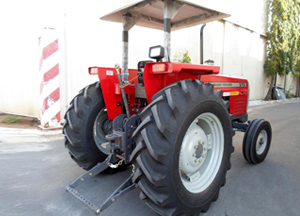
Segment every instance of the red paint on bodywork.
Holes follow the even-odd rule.
[[[229,98],[230,103],[230,107],[229,109],[231,114],[234,114],[232,115],[237,116],[242,115],[246,113],[247,105],[247,97],[245,96],[233,96]]]
[[[246,83],[246,87],[241,87],[221,88],[215,88],[214,87],[215,91],[222,90],[224,96],[224,93],[236,92],[238,91],[239,92],[239,96],[226,96],[229,97],[230,106],[229,109],[229,113],[234,115],[235,116],[242,115],[246,113],[249,90],[249,84],[247,79],[218,75],[212,75],[208,76],[201,76],[201,81],[205,82],[204,83],[204,84],[213,82],[216,83],[218,82],[223,83]]]
[[[122,107],[117,104],[122,102],[121,90],[120,89],[119,82],[117,77],[117,73],[115,68],[104,68],[98,67],[98,74],[106,107],[109,119],[112,120],[118,115],[122,113]],[[135,102],[135,95],[134,84],[138,83],[137,74],[137,70],[133,69],[129,69],[129,80],[131,80],[131,85],[128,86],[124,88],[126,93],[128,94],[128,101],[131,104]]]
[[[216,66],[200,65],[177,63],[166,62],[167,66],[165,72],[153,72],[153,65],[158,64],[163,64],[161,63],[147,63],[144,70],[144,81],[145,87],[148,103],[152,102],[151,101],[151,97],[160,90],[166,86],[170,84],[181,80],[190,79],[194,80],[195,79],[199,79],[199,75],[210,74],[219,74],[220,67]]]
[[[239,91],[239,96],[231,96],[227,98],[230,102],[230,106],[229,110],[232,115],[241,115],[246,113],[248,92],[248,83],[247,79],[216,75],[219,73],[220,67],[216,66],[198,65],[180,63],[162,62],[154,63],[150,63],[147,63],[144,69],[144,82],[148,105],[151,101],[151,97],[165,87],[177,81],[189,79],[193,80],[198,79],[201,74],[201,79],[205,84],[208,82],[229,82],[246,83],[246,87],[222,88],[215,88],[215,90],[223,90],[223,92]],[[119,104],[122,102],[121,91],[118,80],[116,70],[113,68],[102,68],[98,67],[98,74],[109,119],[112,120],[118,115],[122,113],[122,108]],[[131,114],[133,114],[132,109],[136,107],[135,86],[138,82],[137,73],[137,69],[129,69],[129,79],[131,84],[124,88],[127,95]],[[166,64],[162,67],[155,67],[153,72],[153,65],[158,65]],[[91,67],[88,71],[91,72]]]

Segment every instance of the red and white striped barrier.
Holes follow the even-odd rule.
[[[59,53],[58,38],[56,30],[54,29],[45,28],[42,36],[39,40],[40,57],[39,69],[41,78],[40,89],[40,111],[41,127],[50,128],[59,126],[60,122],[60,88],[59,65]]]

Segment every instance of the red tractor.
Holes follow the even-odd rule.
[[[75,196],[99,214],[121,195],[136,187],[140,189],[140,196],[154,212],[160,215],[195,215],[208,210],[212,202],[217,200],[220,188],[225,185],[226,172],[231,168],[230,157],[233,151],[232,138],[236,131],[245,132],[243,143],[243,155],[249,163],[256,164],[264,161],[270,146],[272,133],[270,123],[262,119],[257,119],[248,122],[247,110],[249,98],[249,84],[247,79],[218,75],[220,67],[211,65],[178,63],[169,61],[170,49],[170,31],[179,29],[223,18],[229,15],[182,0],[149,0],[129,2],[120,9],[103,17],[102,19],[123,23],[123,62],[121,70],[117,64],[114,68],[91,67],[88,73],[98,75],[100,81],[86,87],[72,100],[65,116],[64,132],[66,139],[65,144],[72,158],[79,166],[88,171],[65,188]],[[75,189],[77,185],[108,168],[116,168],[122,165],[132,165],[132,175],[100,206],[93,204]],[[150,48],[149,57],[155,61],[139,61],[137,69],[128,69],[128,31],[135,25],[159,29],[164,29],[164,46],[155,46]]]

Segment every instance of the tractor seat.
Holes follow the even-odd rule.
[[[144,86],[143,76],[144,70],[146,63],[152,62],[154,61],[148,60],[144,60],[146,61],[142,61],[138,62],[138,78],[140,84],[141,82]]]

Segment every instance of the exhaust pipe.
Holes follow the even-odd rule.
[[[204,63],[203,56],[203,32],[204,28],[206,25],[207,24],[203,24],[200,30],[200,64],[203,64]]]

